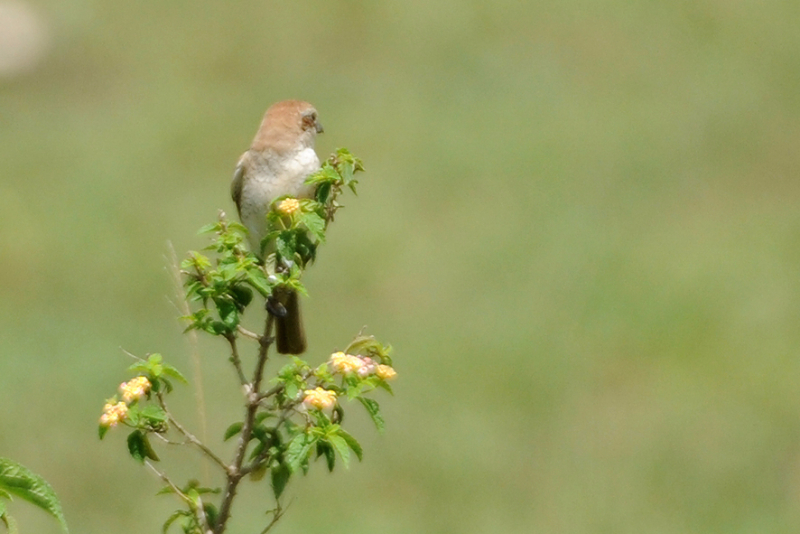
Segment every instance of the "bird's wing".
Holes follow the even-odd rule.
[[[231,184],[231,196],[236,206],[241,218],[241,208],[240,204],[242,193],[244,178],[245,168],[247,161],[248,151],[242,155],[237,164]]]

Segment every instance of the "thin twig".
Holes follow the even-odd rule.
[[[205,455],[216,463],[227,473],[230,467],[222,461],[217,455],[206,446],[196,437],[181,425],[172,415],[168,409],[164,400],[162,392],[160,392],[156,394],[159,404],[166,414],[170,423],[183,435],[187,438],[187,440],[200,449]]]
[[[243,371],[240,357],[239,356],[236,338],[233,334],[229,335],[225,336],[228,341],[230,345],[231,351],[231,356],[230,360],[234,366],[241,384],[246,386],[247,380]]]
[[[192,500],[178,488],[176,484],[163,472],[154,466],[150,460],[145,460],[145,464],[163,481],[183,500],[188,504],[192,504]]]
[[[278,384],[269,390],[265,392],[258,395],[259,402],[274,395],[280,392],[285,389],[285,384]]]
[[[266,534],[276,523],[282,516],[291,504],[291,502],[287,504],[286,508],[282,508],[279,501],[276,500],[276,508],[273,512],[273,517],[269,524],[264,528],[260,534]]]
[[[180,442],[171,440],[158,433],[153,433],[152,435],[163,442],[168,445],[186,445],[190,443],[188,440],[182,441]]]
[[[146,361],[121,347],[120,348],[120,349],[123,353],[132,358],[138,361]]]
[[[262,338],[261,337],[260,335],[245,328],[238,324],[237,328],[238,332],[245,336],[254,340],[258,341]]]
[[[271,335],[274,322],[274,316],[268,312],[265,327],[264,334],[260,339],[260,344],[257,362],[252,381],[252,391],[257,395],[260,391],[260,387],[263,377],[263,372],[268,358],[267,357],[268,351],[272,341]]]

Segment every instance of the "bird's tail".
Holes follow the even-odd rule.
[[[275,337],[277,352],[281,354],[301,354],[306,350],[307,344],[300,311],[299,297],[296,291],[289,291],[281,295],[280,300],[284,307],[286,312],[283,316],[276,316],[276,333]]]

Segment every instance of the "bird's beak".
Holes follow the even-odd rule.
[[[321,123],[317,120],[316,122],[315,120],[315,128],[317,133],[323,133],[324,131],[324,129]]]

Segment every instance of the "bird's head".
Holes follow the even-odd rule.
[[[280,153],[284,153],[314,146],[316,135],[324,131],[315,108],[307,102],[296,100],[286,100],[274,104],[267,110],[260,127],[253,142],[253,148],[259,150],[270,150]]]

